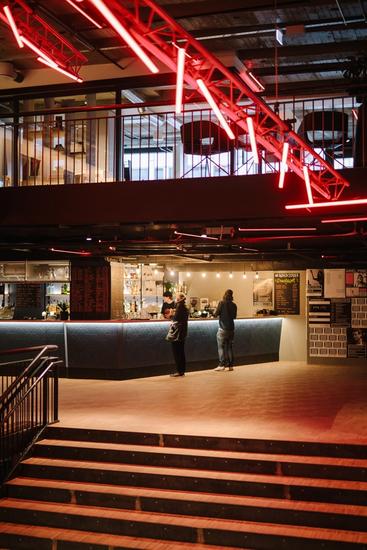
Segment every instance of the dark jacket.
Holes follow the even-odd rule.
[[[233,301],[227,300],[220,301],[214,314],[215,317],[219,317],[219,327],[224,330],[228,330],[233,331],[234,329],[234,320],[237,316],[237,306]]]
[[[174,316],[172,317],[172,321],[176,323],[178,327],[178,333],[176,341],[182,341],[186,338],[187,334],[188,326],[189,311],[184,302],[180,301],[176,303],[176,308]]]

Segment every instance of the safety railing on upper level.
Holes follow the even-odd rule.
[[[0,399],[0,484],[8,477],[25,454],[33,442],[47,425],[58,420],[58,366],[61,362],[54,354],[59,346],[51,345],[40,346],[0,351],[0,355],[6,359],[15,356],[17,360],[0,363],[0,373],[2,392]]]
[[[99,183],[131,180],[135,181],[252,174],[279,171],[280,161],[259,146],[260,163],[255,165],[247,133],[236,135],[234,142],[229,140],[211,111],[207,109],[197,109],[185,110],[181,116],[158,107],[136,105],[120,113],[118,106],[74,112],[25,114],[18,125],[10,123],[0,125],[0,186],[23,186],[59,184]],[[360,166],[367,166],[367,102],[361,104],[351,97],[298,100],[275,104],[271,106],[287,124],[336,169]]]

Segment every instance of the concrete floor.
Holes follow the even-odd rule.
[[[126,431],[173,433],[252,438],[358,443],[367,444],[367,364],[358,366],[328,365],[308,365],[302,362],[283,362],[238,366],[231,372],[204,371],[189,373],[183,378],[172,378],[165,376],[123,381],[82,380],[64,379],[60,381],[60,426],[93,428]]]

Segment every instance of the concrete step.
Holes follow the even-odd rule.
[[[45,438],[83,441],[128,444],[186,448],[219,450],[241,452],[250,452],[315,456],[349,458],[355,458],[367,459],[367,445],[340,443],[324,443],[320,441],[310,442],[279,440],[251,439],[171,434],[161,434],[155,433],[84,429],[50,426],[45,433]]]
[[[107,533],[97,533],[89,531],[85,531],[29,525],[0,522],[0,540],[1,550],[106,550],[126,550],[130,549],[137,550],[208,550],[208,546],[198,543],[187,543],[149,539],[142,537],[137,538],[128,536],[114,535]],[[209,550],[222,550],[222,546],[211,546]],[[227,550],[234,550],[234,547],[227,547]],[[251,550],[248,546],[245,550]]]
[[[279,525],[242,521],[170,515],[138,511],[114,510],[110,508],[98,508],[68,504],[60,504],[10,499],[3,499],[0,503],[0,521],[7,523],[17,523],[66,529],[81,530],[133,537],[137,537],[143,533],[146,538],[187,543],[192,544],[197,542],[204,544],[240,548],[287,549],[298,550],[315,549],[331,550],[367,547],[367,533],[356,533],[345,530]]]
[[[331,479],[345,479],[359,481],[367,480],[367,459],[360,459],[271,454],[227,451],[205,450],[125,444],[44,439],[36,444],[32,450],[32,456],[91,461],[141,464],[179,468],[190,468],[221,471],[244,472],[303,477],[311,477]]]
[[[315,479],[277,475],[268,475],[231,472],[224,472],[178,468],[172,468],[152,466],[78,461],[42,458],[34,457],[23,461],[18,468],[17,475],[23,477],[58,479],[83,482],[160,488],[189,491],[252,496],[305,501],[328,502],[366,506],[367,500],[367,482],[343,480]]]
[[[5,487],[7,497],[12,498],[75,504],[108,508],[117,508],[169,514],[195,516],[263,522],[331,528],[336,526],[340,529],[362,531],[366,530],[367,507],[361,506],[292,501],[283,499],[274,499],[214,494],[120,486],[44,479],[17,478],[8,482]]]

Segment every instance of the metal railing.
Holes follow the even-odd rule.
[[[0,363],[0,372],[2,388],[0,399],[0,483],[8,478],[33,443],[47,425],[58,420],[58,365],[62,362],[52,354],[59,348],[54,345],[39,346],[0,351],[0,355],[7,358],[16,355],[18,360]]]
[[[54,111],[23,115],[19,124],[0,124],[0,186],[20,186],[115,182],[127,180],[138,181],[231,175],[244,175],[279,171],[279,161],[259,148],[260,162],[255,165],[247,134],[237,135],[234,142],[229,141],[210,109],[190,109],[179,115],[162,107],[136,105],[121,112],[115,104],[109,108],[64,112],[58,115]],[[336,169],[367,165],[367,104],[361,104],[351,97],[296,100],[273,104],[272,107],[285,122]]]

